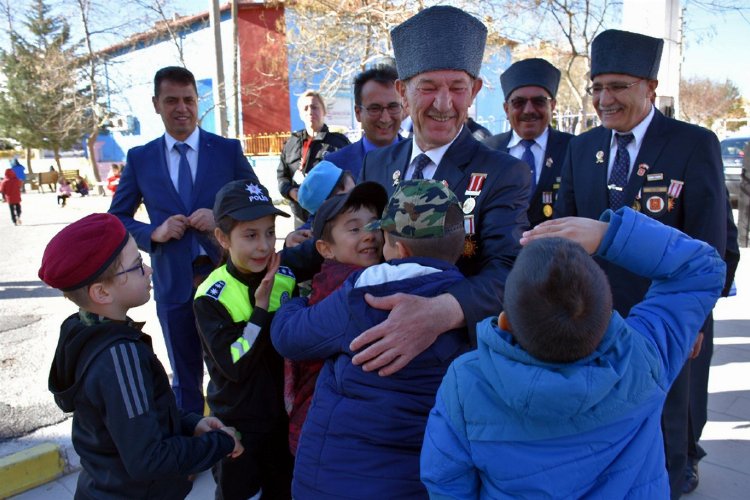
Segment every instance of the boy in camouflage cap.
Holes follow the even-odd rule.
[[[396,374],[386,377],[352,364],[351,341],[367,329],[385,320],[389,312],[370,307],[365,295],[378,297],[401,293],[430,298],[441,294],[464,279],[455,264],[462,252],[464,239],[463,215],[455,195],[440,182],[431,180],[411,180],[402,182],[387,204],[381,219],[356,229],[360,231],[383,230],[385,238],[384,255],[387,261],[352,274],[339,289],[322,301],[309,307],[305,298],[293,298],[278,310],[272,326],[272,342],[279,353],[292,360],[325,359],[297,451],[293,489],[294,498],[350,497],[375,498],[426,498],[427,493],[419,478],[419,457],[428,414],[435,401],[435,393],[451,361],[469,349],[466,328],[446,332]]]

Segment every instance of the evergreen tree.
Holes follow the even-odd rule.
[[[27,35],[15,30],[10,33],[11,51],[0,51],[0,64],[6,79],[5,88],[0,91],[0,128],[3,134],[18,141],[25,147],[52,150],[60,170],[60,152],[69,149],[83,139],[89,114],[86,108],[85,95],[77,89],[79,59],[76,55],[76,46],[71,43],[69,24],[60,16],[53,16],[44,0],[36,0],[23,25]]]

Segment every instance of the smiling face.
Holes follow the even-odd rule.
[[[402,118],[402,111],[399,105],[400,99],[393,83],[384,84],[371,79],[362,86],[362,105],[355,107],[355,114],[357,119],[361,124],[364,134],[370,142],[379,147],[390,145],[398,133]],[[369,110],[373,107],[383,108],[380,113],[373,114]],[[393,109],[393,114],[387,109],[390,105]]]
[[[275,215],[270,215],[251,221],[239,221],[228,235],[217,228],[215,232],[216,237],[222,247],[229,252],[232,262],[238,270],[244,273],[259,273],[265,271],[270,258],[275,252],[276,237],[275,232]]]
[[[364,231],[363,226],[377,219],[377,215],[372,208],[363,206],[355,210],[351,208],[339,214],[328,223],[332,224],[330,241],[321,239],[316,242],[316,247],[321,255],[325,258],[334,260],[341,263],[366,267],[380,263],[383,249],[383,236],[381,230],[371,231]]]
[[[593,87],[605,87],[601,92],[595,92],[593,98],[593,105],[605,128],[621,132],[629,132],[647,116],[651,108],[651,98],[655,93],[659,81],[653,80],[640,80],[636,77],[623,74],[600,74],[593,78]],[[616,87],[632,83],[635,84],[614,93],[606,87],[613,85]]]
[[[191,135],[197,126],[198,106],[198,98],[195,88],[190,84],[184,84],[168,80],[162,80],[159,86],[159,94],[153,97],[152,101],[156,113],[160,115],[168,134],[178,141],[184,141]]]
[[[551,96],[544,88],[536,86],[526,86],[515,89],[503,105],[504,109],[512,128],[522,139],[533,140],[540,136],[548,126],[556,103],[555,99],[549,100]]]
[[[434,149],[449,143],[454,139],[467,119],[469,107],[482,86],[482,79],[473,79],[464,71],[442,70],[422,73],[411,78],[406,82],[399,80],[396,84],[399,92],[413,122],[414,135],[418,146],[424,151]]]

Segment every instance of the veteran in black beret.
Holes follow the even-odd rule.
[[[476,140],[466,125],[469,107],[482,87],[480,71],[487,33],[484,23],[467,13],[451,6],[436,6],[421,11],[392,30],[391,37],[398,72],[397,89],[413,123],[412,139],[368,153],[364,160],[359,181],[378,181],[391,195],[401,181],[413,179],[436,179],[444,182],[457,196],[464,212],[466,235],[464,252],[457,264],[467,279],[434,299],[398,295],[376,299],[371,302],[376,307],[392,309],[388,321],[363,333],[351,346],[355,352],[369,345],[355,356],[354,362],[384,375],[394,373],[429,346],[442,332],[466,325],[472,336],[477,322],[497,314],[502,308],[504,283],[519,250],[520,233],[528,225],[526,213],[531,183],[528,166],[507,153],[490,149]]]
[[[560,173],[568,143],[573,135],[555,130],[549,125],[556,105],[556,96],[561,74],[559,70],[546,60],[539,58],[532,58],[514,62],[500,77],[505,100],[503,107],[511,127],[510,131],[493,136],[483,141],[489,147],[507,152],[529,165],[532,182],[531,186],[529,208],[527,213],[531,227],[553,217],[553,204],[560,185]]]
[[[657,77],[664,40],[628,31],[608,30],[598,35],[592,43],[591,62],[591,86],[587,89],[602,125],[571,140],[563,167],[561,186],[555,208],[555,217],[580,216],[597,219],[607,209],[630,207],[712,245],[723,255],[727,244],[727,227],[734,222],[728,214],[728,199],[724,184],[719,142],[714,133],[706,129],[666,117],[653,104],[658,83]],[[666,460],[672,499],[697,487],[697,462],[703,452],[695,447],[705,420],[705,385],[702,402],[690,395],[690,384],[700,384],[696,378],[707,378],[707,366],[704,374],[690,375],[691,364],[689,360],[669,392],[662,417]],[[611,283],[615,308],[623,317],[645,296],[649,281],[610,264],[601,263]],[[710,356],[713,322],[709,316],[702,332],[705,336],[703,356]],[[688,409],[690,405],[692,425],[688,427]],[[693,449],[688,463],[688,447]],[[697,348],[701,342],[698,334]]]

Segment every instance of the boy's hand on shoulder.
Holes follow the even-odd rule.
[[[193,436],[198,437],[207,432],[214,430],[222,429],[225,425],[218,418],[214,417],[203,417],[198,423],[195,428]]]
[[[269,261],[266,273],[260,284],[254,293],[256,306],[266,310],[269,308],[270,296],[273,287],[275,274],[278,270],[280,265],[281,257],[279,253],[274,253],[269,260]]]
[[[293,231],[288,234],[285,239],[285,248],[292,248],[297,246],[309,239],[312,238],[312,231],[305,229],[301,229],[299,230]]]
[[[544,238],[557,237],[564,238],[579,244],[590,254],[594,254],[598,248],[610,224],[596,220],[579,217],[566,217],[564,218],[546,221],[523,233],[520,243],[524,246],[533,241]]]
[[[225,432],[233,438],[235,445],[233,451],[227,456],[230,458],[236,458],[240,456],[244,452],[244,448],[240,440],[241,436],[239,432],[233,427],[228,427],[226,426],[219,429]]]

